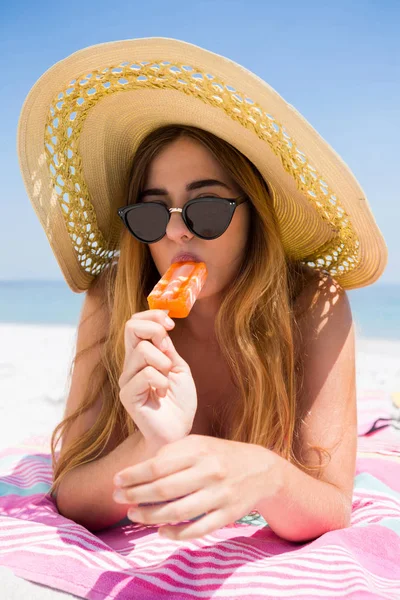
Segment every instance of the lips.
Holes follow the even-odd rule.
[[[177,262],[185,262],[189,261],[198,262],[203,262],[201,258],[194,254],[185,252],[186,253],[180,253],[174,256],[172,260],[171,259],[171,264]]]

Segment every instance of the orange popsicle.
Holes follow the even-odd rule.
[[[189,314],[207,278],[207,268],[205,262],[198,262],[189,261],[173,263],[155,286],[147,298],[150,309],[156,309],[169,310],[169,316],[173,318],[184,318]]]

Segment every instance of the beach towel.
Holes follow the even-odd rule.
[[[368,390],[358,394],[357,400],[358,424],[358,448],[359,452],[376,452],[380,454],[395,455],[399,455],[400,425],[400,393],[392,393],[382,390]]]
[[[390,425],[369,435],[359,434],[364,447],[358,449],[351,526],[345,529],[328,532],[313,541],[302,543],[289,542],[278,537],[258,513],[251,513],[240,520],[199,539],[182,542],[159,538],[156,527],[123,522],[95,534],[59,514],[53,500],[48,494],[52,479],[49,437],[32,438],[0,452],[0,566],[7,567],[18,577],[91,600],[112,600],[177,598],[184,600],[218,598],[262,599],[289,598],[303,599],[318,598],[387,599],[400,600],[400,432]],[[381,436],[379,442],[368,445],[375,435]],[[364,407],[371,405],[365,392]]]

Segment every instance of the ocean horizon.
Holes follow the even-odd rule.
[[[78,294],[71,291],[63,280],[18,280],[10,281],[0,280],[0,323],[6,323],[56,325],[66,325],[77,326],[85,294]],[[355,290],[348,290],[348,294],[358,337],[396,340],[400,340],[400,284],[390,283],[378,284]]]

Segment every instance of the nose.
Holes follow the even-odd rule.
[[[181,209],[170,209],[170,219],[167,225],[166,232],[166,236],[171,240],[179,240],[184,236],[189,239],[191,239],[194,237],[193,233],[189,230],[184,222],[182,215]]]

